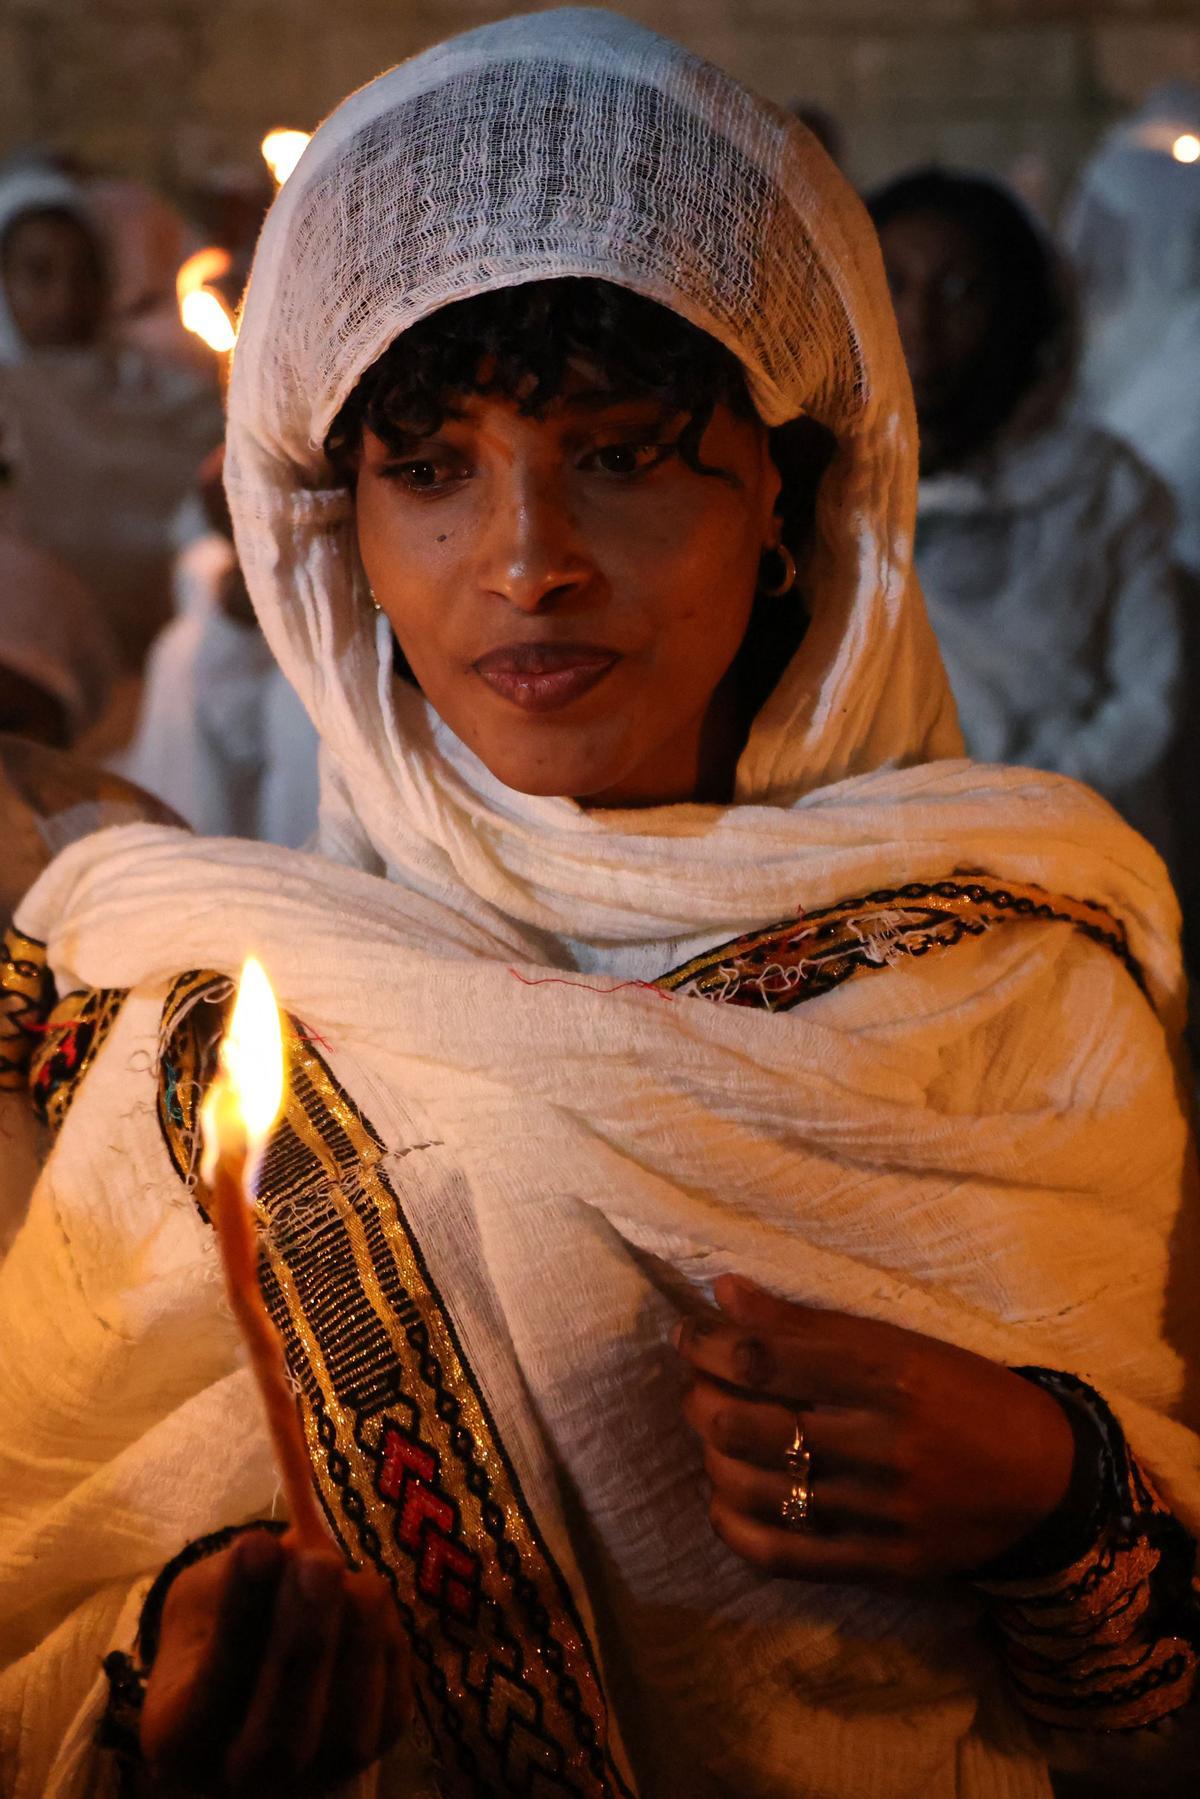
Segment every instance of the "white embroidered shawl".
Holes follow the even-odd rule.
[[[1182,1007],[1175,906],[1157,857],[1098,800],[1068,781],[953,762],[957,734],[909,562],[915,480],[911,408],[874,244],[857,203],[809,138],[712,69],[606,12],[509,21],[436,49],[353,96],[321,129],[268,221],[247,304],[231,391],[231,489],[241,555],[268,639],[322,732],[326,759],[322,846],[342,862],[135,826],[67,850],[27,897],[17,923],[47,948],[60,990],[128,990],[82,1083],[0,1282],[0,1761],[18,1799],[97,1792],[98,1657],[127,1636],[144,1581],[190,1536],[269,1507],[273,1475],[214,1277],[211,1242],[171,1159],[179,1076],[162,1012],[185,969],[233,972],[253,947],[300,1025],[287,1146],[270,1177],[269,1289],[313,1337],[296,1359],[318,1480],[350,1548],[370,1555],[364,1522],[382,1530],[413,1628],[446,1791],[471,1791],[454,1732],[479,1759],[475,1790],[522,1790],[536,1763],[574,1793],[1034,1796],[1050,1792],[1045,1763],[1008,1698],[969,1597],[767,1583],[729,1555],[708,1529],[667,1333],[718,1272],[735,1268],[794,1298],[897,1321],[1001,1359],[1075,1369],[1102,1389],[1181,1515],[1200,1523],[1196,1438],[1185,1427],[1188,1136],[1170,1054]],[[362,369],[406,323],[463,294],[539,275],[599,274],[661,299],[731,344],[769,423],[811,410],[840,443],[819,501],[811,631],[750,736],[733,805],[600,814],[503,790],[390,676],[390,644],[367,623],[347,497],[321,491],[323,429]],[[1025,919],[774,1013],[638,985],[765,923],[960,870],[1093,900],[1118,918],[1145,978],[1067,923]],[[394,1362],[367,1351],[383,1327]]]

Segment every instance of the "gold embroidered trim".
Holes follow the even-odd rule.
[[[53,998],[53,983],[47,963],[46,946],[11,927],[5,932],[0,950],[0,1091],[23,1091],[27,1084],[29,1064]]]
[[[55,1135],[60,1131],[83,1080],[98,1055],[125,1000],[124,990],[85,990],[72,994],[54,1007],[41,1030],[39,1041],[30,1060],[28,1079],[34,1109]]]
[[[389,1581],[412,1644],[415,1681],[424,1714],[439,1748],[445,1793],[556,1792],[585,1799],[615,1799],[627,1791],[608,1751],[607,1707],[594,1655],[569,1590],[542,1537],[384,1164],[384,1146],[294,1021],[288,1038],[289,1088],[285,1114],[267,1151],[260,1178],[263,1294],[284,1338],[317,1488],[332,1526],[350,1557],[373,1566]],[[158,1115],[175,1165],[185,1177],[192,1167],[198,1099],[211,1061],[212,1021],[195,1002],[216,989],[218,976],[193,974],[174,984],[164,1012]]]
[[[750,932],[701,955],[659,978],[654,985],[666,991],[778,1012],[826,992],[857,975],[951,948],[1002,924],[1051,921],[1065,923],[1117,956],[1144,991],[1144,975],[1129,949],[1125,925],[1097,903],[1052,894],[1036,886],[996,882],[990,877],[959,876],[880,890]]]

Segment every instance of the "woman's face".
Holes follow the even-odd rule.
[[[970,229],[961,221],[932,209],[898,214],[881,228],[880,241],[902,344],[912,383],[919,422],[927,426],[954,406],[962,381],[970,375],[984,349],[992,321],[994,298],[987,265]]]
[[[96,246],[84,226],[71,217],[53,211],[20,217],[4,236],[0,266],[10,315],[25,344],[33,350],[83,347],[95,341],[102,322],[104,299],[103,277]]]
[[[735,735],[720,687],[746,632],[763,552],[780,541],[775,509],[780,487],[764,427],[719,405],[700,443],[700,461],[715,474],[694,473],[673,448],[685,419],[665,417],[657,401],[617,396],[578,369],[561,398],[541,417],[526,417],[508,400],[470,394],[432,438],[412,439],[397,456],[369,431],[364,434],[357,488],[358,535],[366,574],[416,679],[441,718],[504,784],[523,793],[570,796],[592,805],[639,805],[701,797],[715,745]]]

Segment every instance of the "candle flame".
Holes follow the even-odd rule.
[[[1174,141],[1171,148],[1172,154],[1176,161],[1186,164],[1191,164],[1200,161],[1200,136],[1189,132],[1179,135]]]
[[[180,315],[185,328],[200,338],[215,352],[226,353],[232,349],[236,341],[235,328],[224,305],[216,294],[202,288],[185,296],[180,305]]]
[[[285,1064],[280,1016],[271,987],[262,965],[251,956],[243,967],[232,1017],[220,1050],[220,1067],[205,1096],[201,1109],[203,1151],[200,1174],[210,1185],[223,1150],[243,1153],[253,1161],[263,1146],[284,1102]]]
[[[215,352],[225,353],[233,349],[236,339],[236,327],[229,308],[219,294],[208,284],[227,275],[233,260],[228,252],[216,246],[208,246],[189,257],[177,272],[176,287],[181,320],[187,330],[198,336]]]
[[[270,131],[262,141],[261,152],[278,186],[282,186],[293,171],[312,135],[296,129],[278,128]]]

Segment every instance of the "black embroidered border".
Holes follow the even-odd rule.
[[[627,1791],[608,1751],[606,1706],[595,1659],[570,1592],[539,1529],[410,1227],[397,1188],[383,1171],[383,1143],[300,1029],[289,1036],[290,1090],[286,1115],[268,1147],[259,1183],[265,1247],[260,1266],[264,1295],[284,1338],[322,1504],[347,1553],[370,1561],[391,1584],[414,1650],[417,1697],[456,1792],[531,1791],[613,1799]],[[194,1002],[218,977],[194,972],[174,983],[164,1009],[158,1117],[173,1164],[185,1180],[192,1166],[198,1104],[214,1030]]]
[[[1118,958],[1142,991],[1146,991],[1144,975],[1129,947],[1124,924],[1098,904],[1050,894],[1038,887],[958,876],[877,890],[741,936],[696,957],[653,983],[667,992],[686,992],[712,1000],[780,1012],[826,992],[860,973],[885,967],[901,957],[919,958],[935,950],[950,948],[997,925],[1021,922],[1064,922]]]
[[[1093,1730],[1137,1730],[1171,1715],[1191,1699],[1200,1681],[1200,1598],[1195,1585],[1196,1544],[1182,1524],[1160,1502],[1107,1403],[1087,1383],[1067,1373],[1039,1368],[1017,1370],[1087,1415],[1099,1446],[1098,1512],[1095,1533],[1085,1552],[1068,1567],[1047,1574],[981,1578],[977,1584],[992,1602],[1010,1676],[1023,1707],[1039,1720],[1059,1727]]]

